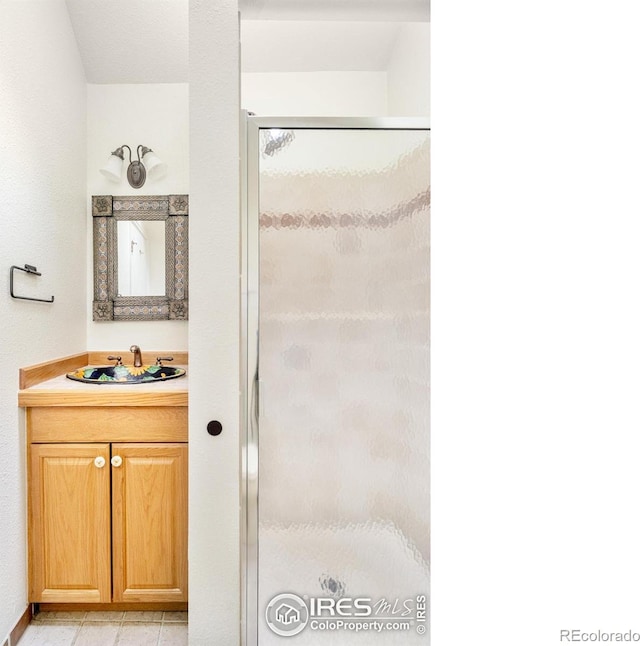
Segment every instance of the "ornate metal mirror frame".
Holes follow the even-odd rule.
[[[102,195],[92,197],[94,260],[94,286],[93,321],[188,320],[188,195],[150,196],[120,196]],[[118,261],[117,256],[117,224],[118,220],[162,220],[166,221],[165,242],[165,274],[166,290],[164,296],[117,296]]]

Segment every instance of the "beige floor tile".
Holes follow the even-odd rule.
[[[66,624],[59,623],[57,624],[35,624],[33,623],[28,626],[19,642],[20,646],[72,646],[80,627],[80,623],[74,623],[70,622]]]
[[[50,611],[43,611],[34,616],[34,621],[39,622],[58,622],[81,621],[86,617],[86,611],[71,611],[67,612],[57,611],[56,612]]]
[[[110,623],[105,621],[95,622],[85,622],[82,625],[75,642],[73,646],[115,646],[120,627],[120,623]]]
[[[158,646],[188,646],[188,627],[186,624],[174,623],[168,624],[166,623],[162,625]]]
[[[119,646],[157,646],[157,644],[162,624],[158,623],[151,624],[149,623],[135,623],[123,623],[120,628],[118,639],[116,643]]]
[[[161,622],[163,613],[162,611],[127,611],[124,615],[124,622]]]
[[[86,622],[102,621],[117,622],[121,621],[123,619],[124,611],[88,611],[84,620]]]
[[[188,623],[188,612],[184,611],[165,611],[164,614],[163,621],[165,622]]]

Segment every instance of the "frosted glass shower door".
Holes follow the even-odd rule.
[[[429,342],[429,134],[427,129],[260,129],[259,198],[259,381],[257,550],[258,610],[258,645],[285,644],[295,634],[295,644],[428,644],[429,534],[428,346]],[[324,599],[324,611],[318,612],[316,599]],[[372,624],[356,631],[354,622]],[[374,620],[386,625],[382,629],[372,628]]]

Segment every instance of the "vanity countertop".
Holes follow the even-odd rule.
[[[73,371],[65,367],[65,372],[18,390],[18,407],[61,406],[139,406],[188,407],[188,365],[181,364],[175,367],[187,368],[187,373],[184,377],[148,384],[89,384],[68,379],[65,373]],[[90,363],[78,367],[97,365]]]

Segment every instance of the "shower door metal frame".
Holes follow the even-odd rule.
[[[242,110],[241,117],[241,318],[240,368],[241,412],[240,452],[241,458],[240,473],[241,507],[240,511],[241,599],[241,646],[258,646],[258,532],[259,490],[258,467],[260,395],[259,388],[259,247],[260,131],[264,129],[361,130],[430,130],[429,120],[424,118],[298,117],[256,117]]]

